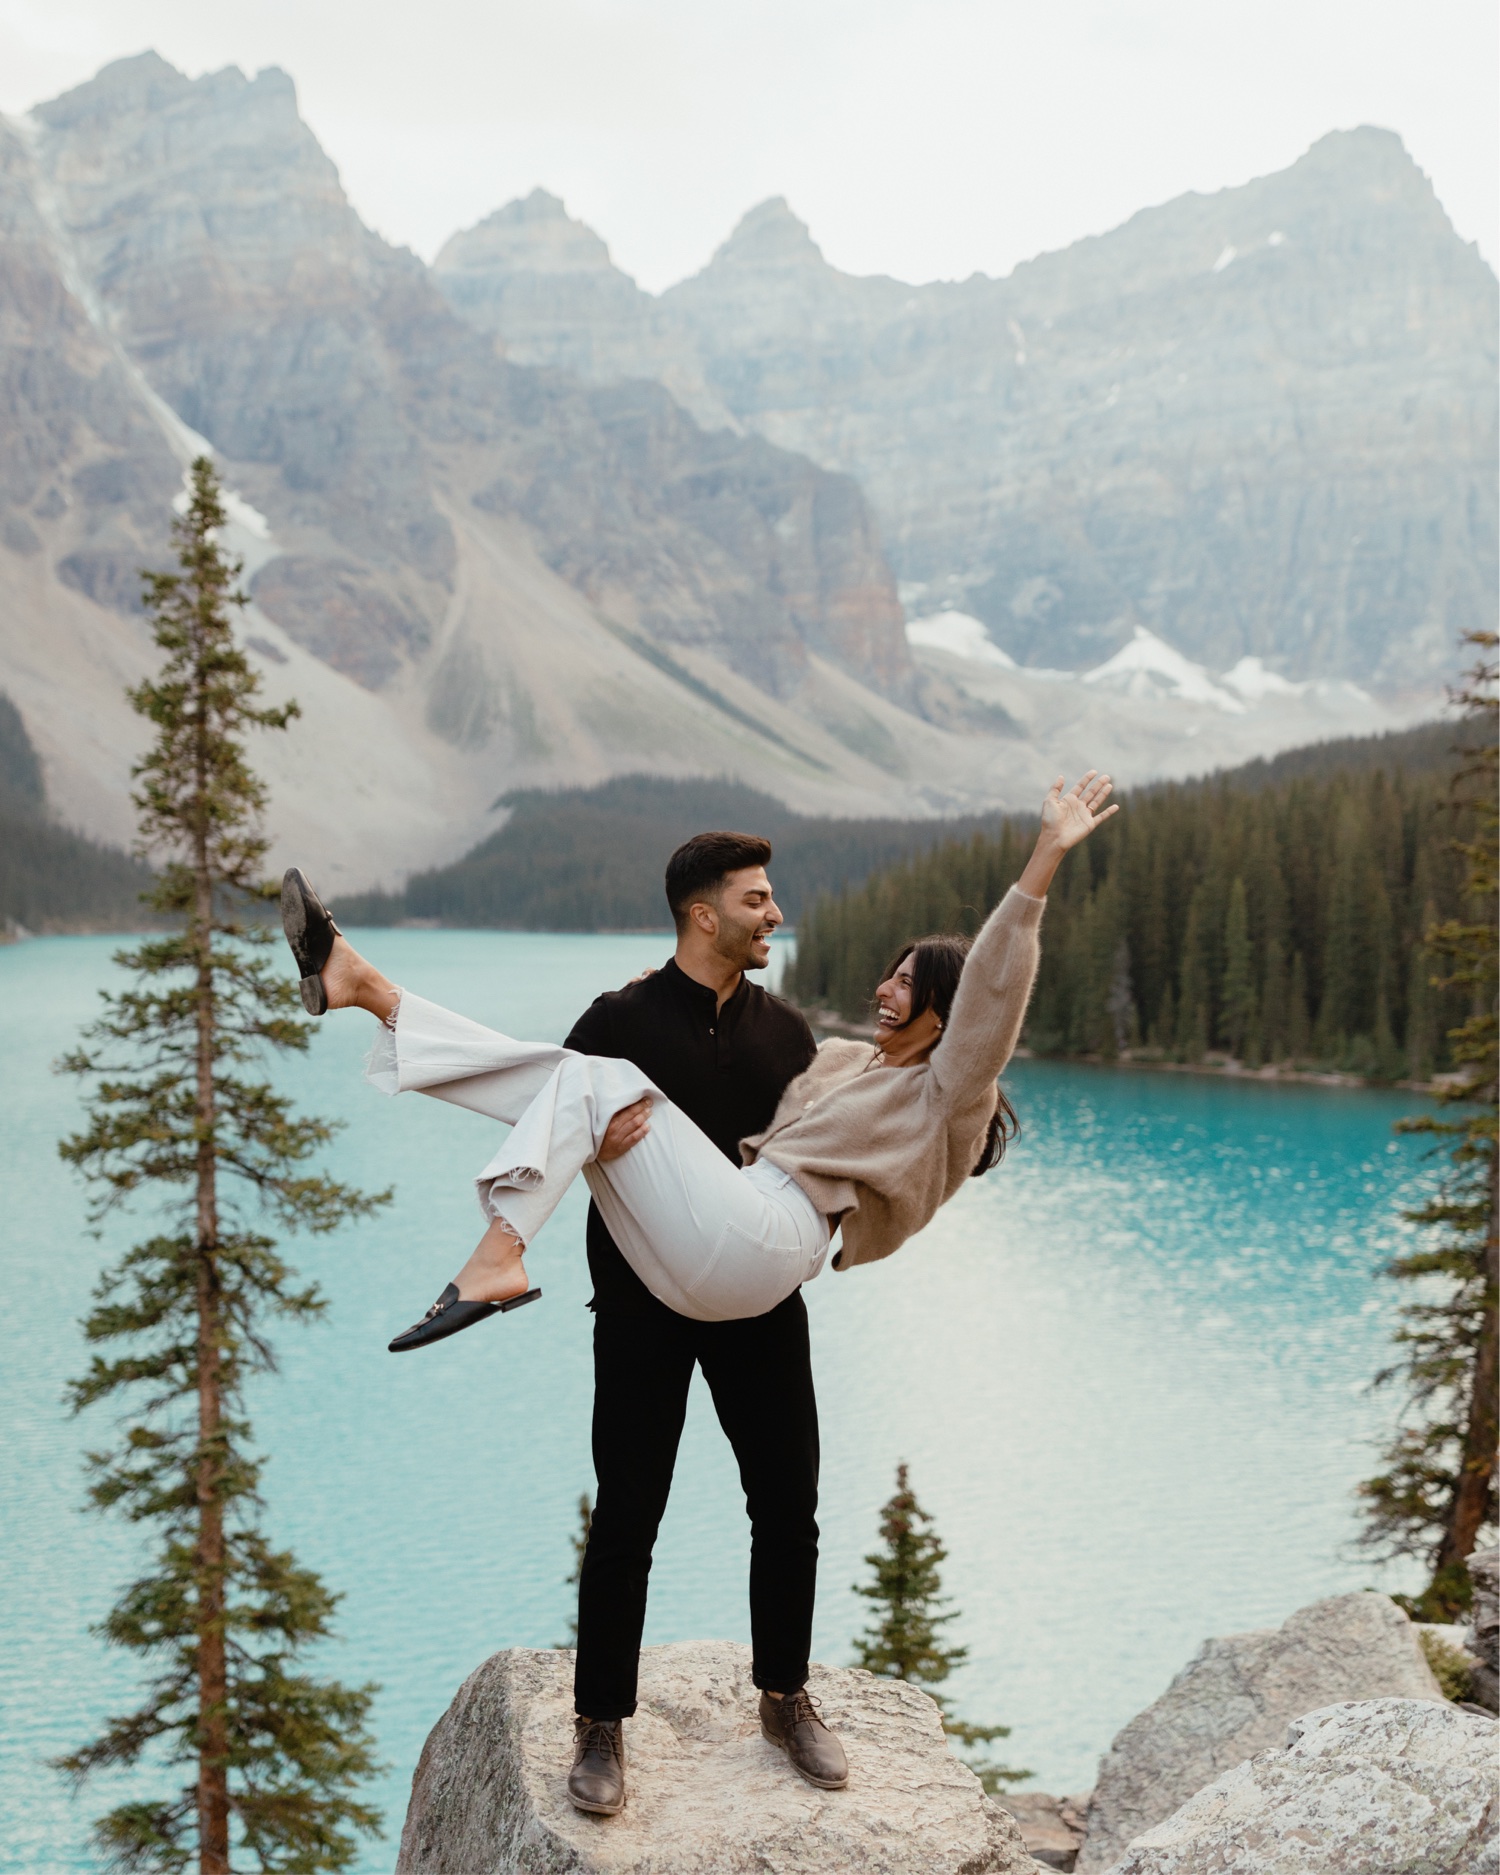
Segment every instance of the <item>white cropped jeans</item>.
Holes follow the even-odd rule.
[[[476,1178],[484,1216],[502,1220],[529,1246],[575,1177],[582,1172],[611,1236],[648,1290],[676,1312],[699,1321],[718,1321],[763,1315],[821,1271],[830,1245],[828,1222],[791,1176],[768,1162],[738,1168],[630,1062],[506,1036],[403,990],[393,1028],[385,1026],[367,1061],[366,1077],[385,1094],[419,1090],[512,1126],[512,1133]],[[647,1138],[605,1166],[594,1160],[612,1115],[645,1095],[654,1101]]]

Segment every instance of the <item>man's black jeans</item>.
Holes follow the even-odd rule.
[[[625,1718],[636,1711],[637,1672],[653,1546],[668,1497],[694,1363],[701,1365],[720,1421],[737,1459],[751,1525],[750,1603],[755,1685],[774,1692],[794,1693],[807,1679],[816,1578],[819,1447],[805,1305],[800,1290],[765,1316],[720,1323],[698,1323],[661,1307],[615,1311],[601,1305],[595,1319],[595,1403],[592,1434],[598,1496],[580,1581],[575,1710],[592,1718]]]

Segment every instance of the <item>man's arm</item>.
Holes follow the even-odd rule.
[[[596,1156],[598,1163],[608,1163],[621,1157],[649,1133],[650,1101],[648,1097],[616,1113],[610,1120]],[[568,1035],[565,1045],[579,1053],[615,1057],[619,1052],[614,1040],[612,1016],[608,1002],[600,996],[580,1017]]]

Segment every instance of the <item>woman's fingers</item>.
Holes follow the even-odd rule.
[[[1090,827],[1119,811],[1118,803],[1105,809],[1104,805],[1113,789],[1113,779],[1109,774],[1091,769],[1079,778],[1071,788],[1067,788],[1065,776],[1059,776],[1049,791],[1046,804],[1054,805],[1066,811],[1070,803],[1082,808],[1088,816]]]

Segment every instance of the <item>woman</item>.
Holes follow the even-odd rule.
[[[1110,778],[1091,771],[1069,791],[1060,776],[1043,804],[1037,843],[1019,880],[991,914],[965,956],[957,940],[938,939],[907,946],[878,991],[877,1042],[829,1041],[785,1092],[768,1129],[741,1144],[746,1164],[738,1169],[630,1063],[512,1039],[398,989],[346,942],[299,870],[286,873],[282,916],[310,1013],[357,1005],[383,1021],[366,1073],[386,1093],[420,1090],[510,1124],[514,1130],[476,1180],[488,1227],[473,1255],[422,1320],[390,1343],[392,1352],[421,1347],[540,1297],[525,1275],[523,1252],[581,1171],[614,1241],[653,1294],[681,1314],[708,1322],[763,1314],[821,1271],[834,1230],[842,1230],[838,1269],[888,1256],[926,1223],[970,1175],[997,1162],[1014,1115],[995,1084],[1014,1048],[1036,971],[1044,899],[1063,855],[1114,814]],[[612,1115],[645,1098],[652,1101],[651,1127],[638,1144],[606,1165],[595,1158]]]

